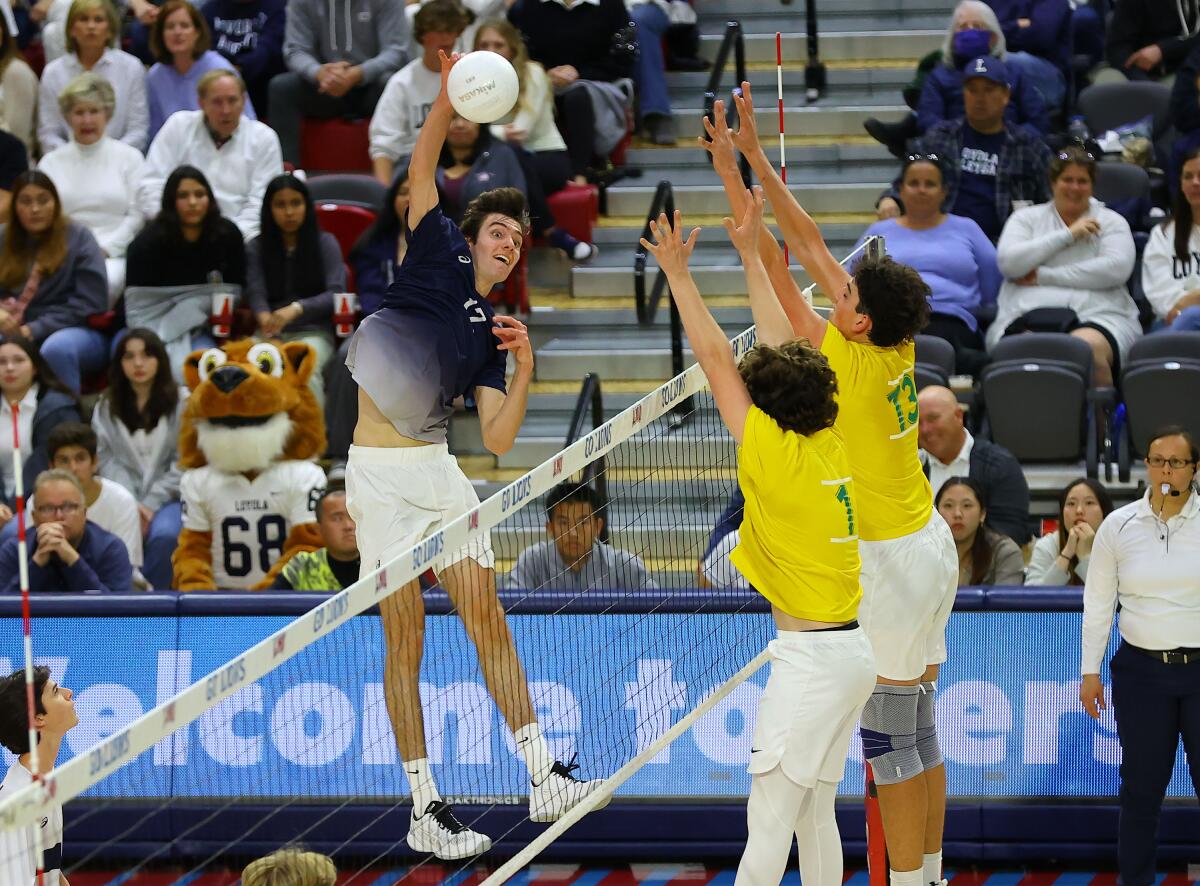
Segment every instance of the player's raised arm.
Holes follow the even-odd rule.
[[[701,118],[708,137],[698,137],[698,143],[712,156],[714,168],[720,178],[734,217],[741,218],[750,202],[738,168],[732,130],[728,127],[724,102],[718,99],[714,104],[713,119]],[[782,249],[763,223],[763,231],[758,238],[758,252],[776,296],[793,327],[794,336],[812,332],[808,326],[814,322],[815,315],[790,272]]]
[[[681,214],[676,210],[672,225],[664,212],[650,226],[655,243],[642,239],[640,244],[652,254],[667,277],[691,347],[707,377],[721,415],[732,436],[740,445],[751,399],[738,371],[728,340],[704,303],[688,267],[688,261],[695,245],[700,229],[694,228],[685,242],[682,236]]]
[[[851,277],[829,250],[816,223],[801,206],[782,181],[763,150],[757,134],[750,83],[743,81],[741,94],[734,98],[739,114],[739,129],[732,134],[733,143],[746,157],[756,175],[762,183],[786,243],[808,273],[827,295],[842,291]],[[820,335],[812,339],[815,344],[823,337],[823,325]]]
[[[438,205],[436,174],[439,159],[454,112],[448,96],[447,83],[449,72],[461,56],[457,53],[447,56],[444,51],[438,50],[441,67],[441,89],[428,114],[418,136],[409,164],[409,178],[410,201],[407,213],[409,230],[415,230],[426,213]]]
[[[741,202],[744,206],[740,224],[727,216],[723,221],[731,241],[739,252],[745,272],[750,303],[759,341],[772,346],[781,345],[795,338],[792,324],[775,292],[761,257],[760,242],[770,237],[764,235],[762,222],[764,205],[763,190],[757,186],[752,194],[744,189]]]

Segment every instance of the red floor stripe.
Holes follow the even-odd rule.
[[[1106,872],[1096,874],[1088,886],[1116,886],[1117,880],[1117,872]]]
[[[1060,872],[1038,872],[1027,872],[1018,885],[1019,886],[1051,886],[1060,876]]]
[[[958,873],[953,877],[949,879],[949,886],[983,886],[991,872],[964,871]]]

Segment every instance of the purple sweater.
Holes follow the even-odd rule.
[[[973,330],[978,330],[978,322],[973,312],[982,304],[995,303],[1002,280],[998,267],[995,248],[977,224],[971,219],[949,214],[943,223],[935,228],[919,231],[908,230],[893,219],[873,223],[860,237],[859,243],[874,234],[884,237],[888,254],[897,261],[915,268],[931,289],[930,306],[934,312],[959,317]]]
[[[186,75],[180,73],[171,65],[160,62],[153,65],[146,75],[146,86],[149,109],[149,138],[151,142],[168,117],[177,111],[199,109],[196,85],[204,74],[215,69],[234,70],[233,65],[216,51],[208,50],[196,61]],[[253,120],[257,119],[253,105],[247,95],[242,116]]]

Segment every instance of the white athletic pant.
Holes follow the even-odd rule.
[[[843,875],[843,854],[835,813],[836,783],[817,780],[812,788],[806,788],[790,780],[778,766],[769,772],[753,776],[747,811],[749,838],[737,871],[735,886],[778,886],[785,872],[794,834],[798,847],[800,876],[804,886],[841,886]]]

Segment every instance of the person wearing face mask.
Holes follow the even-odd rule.
[[[864,129],[899,158],[905,155],[904,143],[927,132],[939,123],[960,120],[969,113],[969,102],[964,102],[964,87],[969,64],[981,56],[998,60],[1009,91],[1009,98],[1002,110],[1004,123],[1011,128],[1020,128],[1039,141],[1051,131],[1050,109],[1061,105],[1066,86],[1050,76],[1051,86],[1035,87],[1036,78],[1025,73],[1024,54],[1011,54],[1006,51],[1005,37],[995,13],[983,0],[963,0],[955,8],[940,52],[931,64],[927,57],[918,68],[919,91],[915,100],[907,89],[905,98],[917,113],[896,123],[886,123],[872,118],[864,121]],[[1051,65],[1047,65],[1052,75],[1059,73]]]
[[[1067,485],[1059,495],[1058,528],[1044,535],[1035,543],[1030,562],[1026,570],[1026,585],[1081,586],[1085,581],[1096,530],[1113,509],[1113,502],[1107,490],[1098,481],[1088,478],[1080,478]]]
[[[1121,609],[1118,627],[1122,642],[1111,660],[1111,695],[1121,752],[1117,857],[1122,886],[1149,886],[1156,881],[1155,860],[1160,811],[1182,737],[1194,788],[1200,796],[1200,497],[1195,486],[1199,452],[1194,435],[1179,425],[1160,429],[1149,441],[1146,457],[1148,488],[1141,498],[1108,514],[1095,535],[1083,598],[1080,700],[1086,713],[1096,720],[1107,707],[1101,671],[1117,606]]]
[[[1096,162],[1082,148],[1071,146],[1059,152],[1050,165],[1051,202],[1018,210],[1007,220],[996,250],[999,266],[1006,279],[1000,291],[997,316],[987,332],[986,343],[991,350],[1003,336],[1025,332],[1065,332],[1086,341],[1093,351],[1093,379],[1097,386],[1111,386],[1119,374],[1120,361],[1142,332],[1137,308],[1125,286],[1135,264],[1135,245],[1126,219],[1092,198]]]

